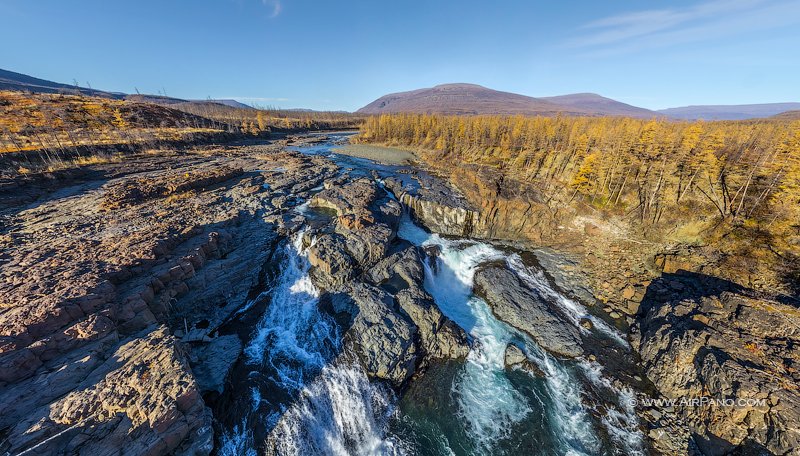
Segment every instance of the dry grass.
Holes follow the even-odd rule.
[[[164,204],[168,205],[176,203],[185,201],[195,196],[195,192],[191,190],[186,191],[179,193],[175,193],[171,194],[164,199]],[[188,178],[188,172],[187,175]]]
[[[47,94],[30,94],[19,92],[0,91],[0,153],[32,151],[44,151],[51,155],[68,148],[82,146],[99,146],[120,144],[183,140],[199,134],[214,133],[231,129],[230,125],[174,109],[158,105],[86,96]]]

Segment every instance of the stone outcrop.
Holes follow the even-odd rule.
[[[540,241],[558,230],[554,215],[532,186],[506,179],[492,168],[462,164],[454,168],[448,167],[444,170],[456,187],[440,183],[423,175],[416,176],[420,183],[419,188],[402,184],[398,179],[386,179],[386,186],[408,207],[412,216],[432,231],[444,234],[510,241]]]
[[[310,274],[315,284],[330,294],[333,313],[348,315],[344,342],[357,356],[362,366],[371,377],[385,380],[398,387],[403,385],[420,366],[432,359],[464,357],[469,350],[466,336],[462,330],[441,314],[433,299],[422,289],[423,275],[420,255],[414,247],[396,238],[401,209],[399,203],[388,196],[373,180],[361,178],[330,185],[311,199],[310,206],[334,211],[336,215],[329,224],[306,233],[309,261],[313,267]]]
[[[545,375],[534,363],[530,361],[524,351],[515,344],[508,344],[504,354],[504,365],[506,369],[519,369],[528,373],[534,376],[541,377]]]
[[[212,339],[206,343],[202,343],[192,350],[190,363],[199,388],[201,392],[212,392],[222,393],[224,389],[224,382],[233,365],[242,352],[242,343],[237,335],[223,335]]]
[[[430,179],[425,180],[420,188],[414,189],[404,186],[398,179],[389,178],[384,181],[386,188],[392,192],[403,205],[407,207],[412,217],[432,231],[441,234],[469,237],[473,235],[474,223],[479,216],[478,212],[472,208],[450,188],[442,189]]]
[[[569,357],[577,357],[583,353],[579,330],[561,314],[559,310],[536,291],[525,286],[516,274],[503,267],[490,266],[479,269],[475,274],[474,281],[475,291],[486,300],[495,315],[501,320],[531,336],[541,347],[557,355]]]
[[[797,368],[800,363],[800,356],[795,348],[800,340],[800,316],[796,303],[777,298],[761,296],[731,283],[698,274],[666,274],[649,286],[631,340],[639,352],[647,375],[664,398],[677,401],[675,406],[657,412],[659,417],[671,410],[694,437],[691,442],[683,441],[683,447],[669,450],[683,452],[694,445],[707,455],[740,454],[794,454],[800,446],[800,375]],[[651,424],[656,430],[662,426],[658,419]],[[700,403],[685,402],[692,399],[703,399]]]
[[[213,169],[196,172],[186,172],[182,175],[178,175],[170,179],[162,180],[154,180],[146,178],[127,180],[108,188],[102,206],[105,210],[112,210],[141,203],[154,198],[163,198],[171,195],[175,195],[192,190],[199,189],[227,181],[239,176],[244,172],[241,168],[235,169],[224,165]]]
[[[279,237],[283,210],[270,202],[289,193],[291,203],[311,195],[307,192],[339,172],[328,160],[278,152],[275,145],[225,151],[131,156],[125,162],[96,165],[30,193],[39,199],[26,205],[0,205],[3,250],[0,263],[0,453],[67,454],[209,454],[213,444],[212,418],[201,393],[221,391],[227,373],[242,347],[237,335],[219,336],[217,328],[246,303],[262,279],[262,271]],[[0,203],[16,199],[0,197]]]
[[[463,330],[442,314],[430,295],[421,287],[425,277],[422,265],[422,257],[416,247],[408,246],[376,264],[368,273],[368,279],[375,284],[391,290],[397,290],[394,294],[398,306],[402,313],[408,317],[418,329],[422,346],[427,356],[436,359],[456,359],[466,357],[469,351],[469,345]]]
[[[419,356],[418,347],[414,340],[417,336],[417,327],[394,310],[393,297],[388,293],[376,287],[357,282],[345,288],[346,292],[333,298],[333,311],[347,313],[352,319],[344,339],[345,344],[353,348],[366,372],[372,377],[387,380],[398,386],[402,385],[415,371]]]
[[[207,454],[213,447],[211,414],[204,404],[183,352],[165,327],[148,330],[127,342],[114,346],[111,357],[104,361],[96,354],[88,353],[85,358],[67,361],[64,367],[72,372],[55,372],[37,378],[36,384],[29,385],[25,382],[16,385],[2,398],[3,416],[1,426],[11,426],[4,450],[14,454],[28,449],[37,454],[165,454],[171,452],[186,454]],[[85,379],[77,384],[74,389],[50,403],[41,401],[42,394],[55,399],[53,391],[42,391],[42,382],[50,388],[62,388],[60,381],[76,374],[76,369],[85,372]],[[30,409],[22,408],[23,404],[34,407]]]

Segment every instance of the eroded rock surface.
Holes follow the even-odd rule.
[[[422,288],[423,276],[420,256],[415,247],[396,238],[401,212],[401,205],[370,179],[360,178],[329,186],[311,199],[311,206],[333,210],[336,214],[330,225],[307,233],[309,262],[313,265],[311,276],[316,285],[331,294],[334,313],[349,315],[348,329],[345,335],[345,345],[357,354],[362,365],[371,377],[386,380],[396,386],[404,384],[425,361],[438,358],[457,358],[465,356],[469,350],[465,333],[442,314],[431,298]]]
[[[672,410],[693,437],[692,442],[682,441],[682,447],[669,450],[683,452],[695,445],[706,455],[736,454],[795,454],[800,445],[800,375],[797,368],[800,363],[800,355],[796,348],[800,338],[800,313],[795,302],[782,302],[778,299],[757,295],[734,284],[698,274],[682,273],[665,275],[650,285],[631,341],[640,353],[646,373],[663,397],[677,401],[676,405],[659,411],[659,417]],[[703,398],[705,402],[692,404],[685,401]],[[655,428],[661,424],[655,419]]]
[[[212,417],[200,393],[220,390],[228,366],[238,355],[241,344],[236,336],[218,337],[217,328],[248,301],[248,296],[260,285],[261,271],[280,234],[292,223],[284,210],[310,196],[309,190],[337,174],[339,169],[328,160],[281,152],[279,145],[268,145],[129,156],[121,163],[93,165],[88,172],[72,173],[55,183],[46,177],[29,177],[25,205],[13,198],[0,198],[14,203],[0,207],[3,250],[0,260],[0,452],[14,454],[31,449],[37,454],[208,454],[213,444]]]
[[[524,351],[515,344],[508,344],[504,354],[504,365],[506,369],[519,369],[529,373],[535,376],[543,377],[545,375],[540,368],[530,361]]]

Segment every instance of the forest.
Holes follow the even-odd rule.
[[[491,116],[462,117],[400,114],[371,117],[362,126],[358,141],[416,149],[424,160],[443,170],[452,169],[453,164],[491,167],[503,177],[498,182],[524,182],[535,187],[544,200],[564,204],[582,204],[589,210],[631,221],[646,236],[652,239],[707,243],[725,238],[726,243],[764,245],[753,254],[777,257],[796,266],[800,245],[800,121],[773,120],[710,122],[691,122],[660,119],[645,120],[617,117],[513,117]]]

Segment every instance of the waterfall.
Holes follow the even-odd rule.
[[[487,243],[432,235],[415,224],[405,213],[397,235],[419,247],[438,246],[438,253],[424,262],[425,287],[444,314],[470,334],[474,344],[465,361],[452,363],[450,374],[431,378],[447,407],[425,408],[426,399],[413,403],[426,413],[448,414],[442,418],[403,414],[392,391],[380,384],[371,382],[360,366],[338,355],[342,348],[342,333],[332,318],[319,310],[320,293],[309,278],[309,265],[303,245],[304,231],[298,233],[283,247],[280,273],[268,293],[269,303],[244,351],[244,359],[248,367],[249,414],[222,436],[219,454],[255,456],[265,442],[254,442],[253,430],[256,422],[269,433],[267,453],[285,455],[325,454],[342,455],[455,454],[564,454],[572,456],[602,454],[642,454],[643,439],[634,410],[628,405],[632,392],[615,386],[598,363],[586,359],[561,360],[544,351],[531,338],[496,318],[485,301],[473,294],[473,277],[478,267],[489,262],[503,263],[530,288],[535,289],[562,312],[584,335],[599,333],[627,349],[627,342],[616,330],[588,313],[586,308],[553,288],[542,271],[526,265],[518,254],[504,252]],[[544,373],[544,377],[504,369],[504,354],[509,342],[523,348],[530,361]],[[605,403],[593,404],[592,393],[602,389]],[[579,322],[590,318],[596,331],[585,330]],[[312,153],[328,153],[330,146],[312,148]],[[435,442],[437,449],[418,446],[419,442]],[[416,440],[416,432],[429,432],[423,440]],[[295,210],[307,214],[308,203]],[[602,411],[596,419],[591,413],[592,408]],[[338,163],[345,159],[330,155]]]
[[[393,410],[393,395],[385,389],[371,384],[360,367],[334,360],[342,344],[338,327],[331,317],[319,310],[319,291],[312,283],[308,273],[310,267],[303,244],[304,230],[294,234],[292,242],[285,245],[280,275],[270,293],[271,300],[244,352],[248,364],[260,375],[268,373],[266,385],[256,384],[251,390],[252,412],[250,420],[262,420],[269,427],[274,426],[272,444],[275,453],[280,455],[329,454],[403,454],[399,442],[384,438],[386,423]],[[246,416],[242,423],[221,437],[220,455],[256,455]],[[279,388],[298,398],[282,412],[266,416],[259,415],[263,389]]]
[[[319,378],[303,390],[300,398],[281,419],[274,432],[275,437],[275,454],[300,456],[313,454],[338,455],[401,455],[406,453],[400,441],[390,437],[385,438],[385,428],[393,410],[391,393],[379,386],[371,384],[360,367],[335,364],[324,368]]]
[[[543,295],[557,303],[579,328],[579,318],[586,318],[587,313],[583,307],[552,289],[543,277],[524,265],[518,255],[508,255],[483,242],[445,239],[436,234],[429,234],[414,224],[406,213],[398,235],[418,246],[438,245],[440,249],[433,266],[426,262],[425,287],[445,314],[467,331],[477,342],[452,386],[452,391],[458,401],[460,417],[480,454],[495,454],[498,442],[509,437],[517,424],[529,419],[534,407],[542,413],[550,413],[551,430],[542,429],[554,446],[540,450],[573,455],[605,453],[603,445],[593,427],[584,399],[578,369],[566,365],[542,350],[527,336],[495,318],[486,302],[472,294],[474,272],[481,264],[492,261],[503,261],[523,279],[527,285],[542,291]],[[525,395],[510,383],[504,369],[504,353],[508,343],[522,341],[531,360],[545,373],[544,386],[538,393]],[[603,420],[610,434],[629,455],[639,451],[635,415],[629,410],[612,410],[609,418]],[[602,321],[597,320],[596,326],[618,341],[625,342],[613,329],[601,326]],[[592,381],[608,382],[594,370]]]
[[[244,350],[248,363],[256,365],[267,365],[277,374],[276,385],[290,392],[302,387],[310,376],[316,375],[334,355],[333,348],[338,346],[340,342],[339,330],[332,319],[318,310],[319,292],[313,284],[308,274],[310,266],[302,246],[305,230],[295,233],[293,240],[284,247],[283,260],[281,267],[281,274],[271,294],[271,300],[265,314],[259,322],[254,335]]]

